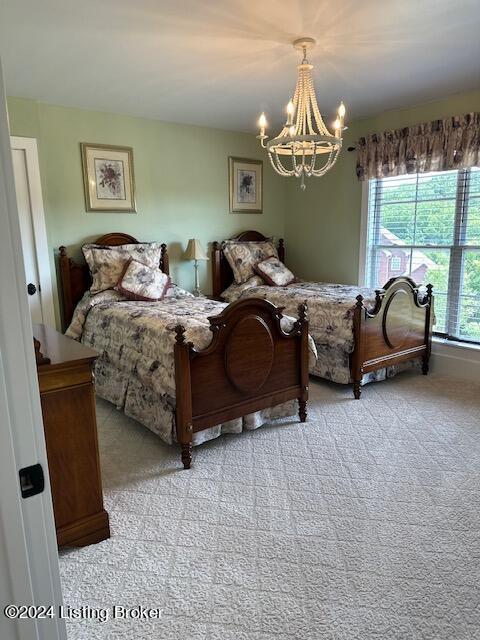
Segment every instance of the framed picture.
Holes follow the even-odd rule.
[[[258,160],[253,160],[241,158],[229,157],[230,204],[230,213],[262,213],[263,205],[262,201],[263,181],[263,162]]]
[[[98,144],[81,143],[81,148],[84,184],[86,208],[87,211],[120,212],[136,212],[134,175],[133,164],[133,148]]]

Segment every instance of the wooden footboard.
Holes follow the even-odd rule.
[[[426,297],[421,302],[417,286],[413,280],[407,277],[399,277],[390,279],[382,291],[376,291],[376,302],[373,309],[366,309],[362,296],[357,296],[357,301],[354,318],[354,350],[351,357],[351,368],[355,398],[360,398],[362,376],[369,372],[418,357],[422,357],[422,372],[428,374],[428,365],[431,349],[431,331],[433,319],[433,297],[431,284],[426,286]]]
[[[190,468],[193,433],[296,398],[299,403],[299,417],[303,423],[306,419],[306,404],[308,396],[308,321],[306,317],[306,305],[300,305],[298,319],[290,333],[286,333],[280,328],[281,310],[268,301],[252,298],[233,303],[217,316],[209,318],[213,338],[209,347],[203,350],[196,350],[191,343],[185,341],[185,328],[181,325],[176,326],[175,363],[176,395],[176,419],[177,439],[181,447],[184,468]]]

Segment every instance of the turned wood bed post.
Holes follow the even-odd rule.
[[[169,273],[169,258],[167,250],[167,246],[164,242],[161,245],[161,250],[160,267],[161,271],[167,275],[171,275]]]
[[[306,301],[298,307],[298,315],[297,326],[301,334],[301,359],[302,363],[301,378],[301,382],[302,392],[298,400],[299,408],[298,412],[300,421],[302,423],[306,422],[307,416],[307,405],[309,386],[309,368],[308,364],[309,358],[308,347],[308,327],[309,325],[307,313],[307,303]]]
[[[176,426],[177,440],[181,447],[181,459],[185,469],[190,469],[192,457],[192,440],[193,434],[192,411],[190,359],[189,354],[193,344],[185,341],[185,327],[178,324],[175,328],[176,338],[174,351],[175,367],[176,397]]]
[[[422,371],[423,375],[427,375],[429,371],[429,361],[431,353],[431,342],[432,334],[430,324],[431,326],[433,299],[433,287],[431,284],[427,284],[426,288],[427,290],[427,304],[425,322],[425,336],[426,350],[425,354],[422,359]]]
[[[217,240],[212,243],[211,265],[212,273],[212,294],[215,299],[220,299],[221,289],[221,284],[220,261],[221,259],[220,244]]]
[[[361,395],[361,383],[363,374],[362,367],[364,360],[364,333],[362,323],[364,316],[363,295],[359,295],[355,298],[357,300],[354,311],[353,331],[354,339],[354,350],[351,359],[351,371],[353,382],[354,399],[360,399]]]
[[[74,308],[71,291],[70,266],[70,260],[68,256],[66,247],[62,245],[59,248],[59,266],[62,286],[61,291],[61,295],[63,306],[62,313],[63,311],[63,324],[67,327],[73,315]]]

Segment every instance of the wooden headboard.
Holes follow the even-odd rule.
[[[63,306],[63,320],[64,330],[67,328],[71,321],[75,307],[79,301],[91,284],[91,278],[89,269],[86,263],[77,263],[67,255],[67,250],[65,246],[61,246],[59,249],[60,254],[59,259],[60,281],[60,296]],[[137,244],[139,241],[130,235],[118,232],[114,232],[102,236],[95,240],[94,244],[106,246],[117,246],[125,244]],[[164,273],[169,274],[169,259],[166,244],[161,244],[161,257],[159,267]]]
[[[214,242],[212,246],[212,294],[215,299],[221,299],[221,295],[224,290],[233,283],[234,279],[232,270],[225,257],[220,242]],[[253,230],[247,230],[230,239],[242,242],[253,241],[263,241],[269,239],[261,233]],[[285,253],[284,240],[279,238],[277,249],[279,258],[283,263],[285,260]]]

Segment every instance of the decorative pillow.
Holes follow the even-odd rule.
[[[239,285],[233,282],[221,295],[224,300],[228,302],[232,302],[239,298],[242,293],[247,290],[251,288],[261,286],[265,284],[262,278],[258,275],[254,275],[245,282]]]
[[[192,298],[195,297],[192,293],[185,290],[172,282],[165,293],[164,298],[168,298],[173,297],[177,298],[186,297]]]
[[[295,281],[295,275],[276,257],[271,257],[255,265],[255,270],[270,286],[286,286]]]
[[[222,248],[225,256],[233,272],[235,281],[238,285],[245,282],[254,275],[254,266],[258,263],[272,256],[278,257],[277,251],[273,242],[273,238],[265,241],[257,241],[241,242],[233,240],[224,241]]]
[[[170,277],[162,272],[158,267],[152,268],[141,263],[135,260],[131,259],[124,268],[124,271],[115,289],[131,300],[150,301],[160,301],[165,295],[167,290],[170,286]]]
[[[93,294],[106,290],[114,288],[118,283],[127,263],[132,259],[152,268],[158,268],[160,263],[161,253],[161,242],[129,244],[115,246],[105,246],[93,244],[87,244],[82,247],[83,254],[88,265],[92,276],[92,284],[89,291]]]

